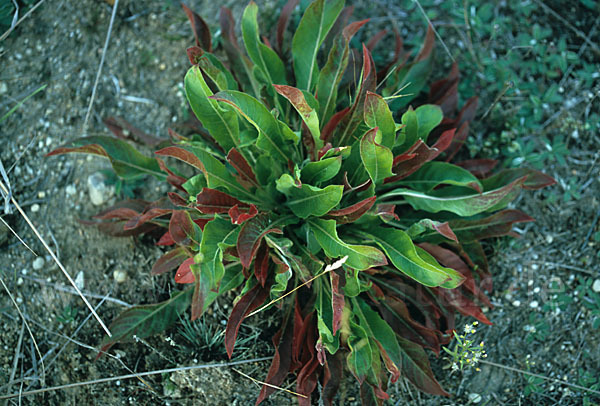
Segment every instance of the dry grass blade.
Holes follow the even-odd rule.
[[[578,389],[584,391],[595,394],[600,395],[600,391],[592,389],[579,385],[570,383],[563,380],[547,377],[543,375],[538,374],[526,371],[516,368],[507,366],[489,361],[483,360],[479,360],[479,362],[485,364],[493,366],[507,370],[519,373],[536,377],[548,381]]]
[[[418,0],[413,0],[417,5],[419,9],[430,26],[441,43],[446,52],[449,56],[453,62],[456,62],[455,58],[454,58],[449,49],[437,31]]]
[[[14,197],[11,196],[11,200],[13,204],[26,221],[36,236],[40,241],[64,274],[87,306],[109,337],[113,337],[108,328],[95,311],[85,296],[84,296],[76,285],[74,281],[67,271],[43,238],[37,229],[26,214],[22,209]],[[2,182],[0,182],[0,188],[8,195],[8,190]]]
[[[5,33],[0,36],[0,41],[4,40],[17,26],[40,6],[45,0],[40,0],[37,4],[32,7],[28,12],[15,23],[11,25],[11,26]]]
[[[256,379],[234,368],[232,368],[234,371],[258,384],[267,386],[271,388],[289,393],[300,397],[307,398],[307,396],[296,392],[267,383]]]
[[[93,106],[95,100],[96,92],[99,81],[104,63],[107,50],[109,44],[113,26],[114,21],[118,7],[119,0],[116,0],[114,3],[110,21],[104,46],[102,54],[94,84],[87,112],[84,120],[82,133],[83,132],[84,134],[87,130],[87,126],[89,119]]]
[[[260,312],[289,295],[318,278],[333,270],[340,268],[344,264],[348,258],[348,256],[344,256],[344,257],[330,265],[327,265],[324,271],[310,279],[283,295],[278,298],[271,301],[265,305],[247,315],[245,318],[250,317]]]
[[[11,232],[21,243],[23,245],[30,251],[35,255],[37,256],[38,254],[33,251],[25,242],[10,226],[1,216],[0,219],[0,220]]]
[[[45,381],[45,368],[42,355],[40,351],[34,336],[24,315],[21,311],[18,305],[4,281],[0,276],[0,282],[6,291],[20,316],[21,317],[30,336],[40,359],[41,364],[42,368],[42,385]]]
[[[93,385],[121,380],[136,378],[155,375],[200,369],[217,368],[228,367],[245,364],[270,360],[272,359],[272,356],[252,359],[228,362],[229,363],[206,364],[157,370],[110,377],[87,381],[79,382],[34,390],[18,393],[6,395],[0,395],[0,400],[15,398],[21,396],[27,396],[31,395],[84,386]]]
[[[25,327],[25,323],[23,320],[18,340],[15,350],[15,355],[13,361],[13,365],[9,379],[8,386],[8,391],[10,391],[10,389],[14,381],[15,376],[20,354]]]

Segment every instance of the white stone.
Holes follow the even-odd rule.
[[[71,196],[75,195],[77,191],[74,185],[68,185],[65,190],[66,194],[70,196]]]
[[[7,92],[8,91],[8,87],[7,87],[6,83],[2,82],[0,82],[0,94],[3,94]]]
[[[76,276],[75,281],[74,281],[77,288],[81,290],[83,290],[85,286],[85,278],[84,273],[83,271],[79,271]]]
[[[31,207],[31,212],[33,212],[34,213],[39,211],[40,209],[40,205],[36,203],[34,203]]]
[[[482,401],[482,397],[480,394],[476,393],[470,393],[468,396],[469,402],[476,404],[480,403]]]
[[[596,279],[593,284],[592,286],[592,290],[597,293],[600,292],[600,279]]]
[[[105,175],[100,172],[96,172],[88,177],[87,183],[88,187],[89,194],[92,204],[99,206],[103,204],[109,200],[114,194],[114,186],[105,184],[106,180]]]
[[[43,199],[46,197],[46,193],[44,191],[40,191],[39,193],[38,191],[38,198]]]
[[[32,265],[34,270],[38,271],[42,269],[44,267],[45,261],[43,257],[37,257],[34,261]]]
[[[519,300],[516,300],[512,302],[512,305],[515,307],[519,307],[521,303]]]
[[[113,276],[114,280],[118,283],[122,283],[126,281],[127,279],[127,274],[125,271],[116,269],[115,271],[114,269]]]
[[[539,305],[538,301],[537,301],[533,300],[535,301],[530,302],[529,307],[535,309],[539,306]]]

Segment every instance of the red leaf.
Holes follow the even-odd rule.
[[[150,203],[150,202],[144,200],[136,199],[130,199],[119,202],[113,206],[106,209],[93,216],[93,218],[102,220],[113,219],[119,219],[128,220],[139,215]]]
[[[357,220],[371,208],[375,202],[378,197],[374,196],[363,200],[353,205],[343,209],[337,210],[332,210],[325,215],[329,217],[334,217],[338,224],[342,224],[351,223]]]
[[[344,367],[342,351],[339,351],[335,354],[327,357],[327,361],[324,366],[324,372],[322,396],[324,403],[324,405],[329,406],[333,405],[333,400],[338,390],[343,377]]]
[[[373,51],[378,42],[386,35],[388,31],[387,29],[383,29],[373,35],[367,43],[366,47],[370,52],[374,52]]]
[[[189,207],[189,201],[183,198],[183,197],[176,193],[172,192],[168,192],[168,195],[169,199],[173,205],[181,207]]]
[[[254,185],[258,187],[258,183],[252,169],[242,154],[238,152],[236,148],[232,148],[229,152],[227,156],[227,161],[235,168],[238,173],[239,177],[243,180],[249,182]]]
[[[487,296],[484,295],[476,284],[470,269],[466,263],[455,253],[447,249],[428,243],[422,243],[418,245],[428,252],[443,266],[454,269],[461,273],[465,278],[465,280],[461,286],[473,294],[478,299],[488,307],[493,307]]]
[[[464,144],[467,138],[469,129],[469,122],[463,122],[460,126],[456,132],[451,144],[446,151],[446,161],[448,162],[452,160],[452,159]]]
[[[237,248],[241,263],[245,268],[249,268],[263,237],[269,233],[275,233],[282,234],[283,232],[277,228],[269,228],[270,221],[269,216],[265,214],[261,214],[247,221],[242,227],[238,236],[237,244]]]
[[[342,119],[346,117],[350,111],[350,107],[347,107],[334,114],[324,126],[321,132],[320,138],[326,143],[330,141],[335,129],[337,128]]]
[[[153,275],[158,275],[164,273],[173,269],[181,265],[189,256],[183,247],[178,247],[168,252],[159,258],[152,268],[151,273]]]
[[[212,47],[210,30],[206,22],[197,14],[190,9],[182,2],[181,4],[187,16],[190,21],[194,34],[196,42],[196,45],[201,47],[208,51],[208,52],[212,52]]]
[[[186,190],[181,186],[188,180],[185,178],[177,175],[168,168],[162,159],[156,158],[160,168],[162,171],[167,173],[167,182],[176,188],[182,191]]]
[[[269,249],[267,244],[261,244],[258,250],[257,249],[256,259],[254,267],[254,274],[259,283],[264,287],[268,276],[269,260]]]
[[[199,61],[204,53],[204,52],[200,47],[196,46],[191,46],[193,47],[188,47],[186,50],[187,55],[189,60],[192,65],[196,65],[200,62]]]
[[[173,245],[176,243],[175,242],[172,238],[169,232],[167,230],[167,232],[163,234],[163,235],[155,245],[160,246],[168,246]]]
[[[195,278],[193,273],[191,269],[190,270],[190,265],[194,264],[194,258],[188,258],[180,265],[176,273],[175,278],[175,283],[187,284],[195,282]]]
[[[395,220],[399,220],[398,216],[395,212],[395,208],[396,206],[392,204],[380,204],[376,206],[376,214],[382,218],[382,220],[386,222],[389,221]]]
[[[275,353],[266,379],[266,383],[276,386],[280,386],[284,381],[290,371],[292,357],[291,357],[294,327],[291,321],[290,313],[289,311],[280,329],[273,338],[273,343],[275,347]],[[268,385],[263,385],[255,404],[258,405],[276,390]]]
[[[450,220],[449,223],[451,227],[459,232],[460,240],[463,242],[477,241],[483,239],[504,236],[508,234],[512,229],[514,223],[530,222],[535,220],[526,214],[520,211],[512,209],[503,210],[483,219],[471,220]]]
[[[284,52],[283,48],[284,34],[287,29],[289,22],[290,17],[293,11],[298,4],[300,0],[288,0],[287,4],[282,8],[276,27],[276,42],[277,50],[280,56],[282,56]]]
[[[434,291],[438,293],[443,303],[464,315],[473,317],[485,324],[491,325],[494,324],[490,322],[482,311],[480,307],[471,300],[461,293],[459,289],[455,289],[433,288]]]
[[[526,177],[525,181],[522,185],[523,189],[536,190],[552,185],[556,183],[555,179],[539,171],[527,168],[515,168],[511,169],[506,169],[484,180],[484,186],[490,188],[488,185],[495,187],[513,182],[513,181],[522,177]]]
[[[340,327],[342,319],[342,315],[345,304],[345,299],[344,294],[340,291],[341,286],[339,286],[340,278],[338,274],[334,272],[330,272],[330,276],[332,292],[332,307],[333,313],[332,332],[334,336]]]
[[[171,213],[175,208],[167,198],[161,198],[145,207],[141,214],[130,219],[125,225],[124,229],[127,230],[136,228],[149,221],[155,218],[163,216]]]
[[[431,103],[439,105],[443,109],[444,117],[454,113],[457,107],[458,97],[458,87],[459,77],[458,64],[454,61],[450,74],[445,78],[435,82],[430,86],[429,99]]]
[[[193,243],[199,243],[196,239],[195,225],[192,220],[190,214],[184,210],[174,210],[169,223],[169,232],[172,238],[178,245],[187,246]]]
[[[378,72],[377,78],[377,82],[380,83],[386,77],[390,70],[399,60],[403,53],[403,41],[396,27],[393,27],[395,42],[394,57],[383,69]]]
[[[204,187],[201,193],[198,194],[196,198],[196,208],[203,213],[207,214],[226,213],[234,206],[248,207],[248,205],[225,193],[215,189]]]
[[[206,173],[205,167],[198,157],[191,152],[184,149],[180,147],[174,146],[170,146],[172,147],[167,147],[155,152],[156,155],[167,156],[173,157],[189,164],[195,167],[200,170],[204,173]]]
[[[466,160],[455,164],[467,170],[480,179],[488,176],[491,171],[496,167],[499,161],[492,159],[474,159],[470,160]]]
[[[452,230],[447,222],[440,223],[436,222],[432,222],[432,226],[439,234],[458,243],[459,242],[455,234]]]
[[[251,204],[247,212],[240,212],[238,204],[234,205],[228,212],[232,223],[233,224],[239,225],[250,219],[254,217],[258,214],[258,210],[254,204]]]
[[[442,134],[432,147],[427,146],[422,140],[418,140],[407,152],[403,154],[403,158],[396,157],[392,170],[397,175],[385,179],[383,183],[390,183],[404,178],[410,175],[419,169],[425,163],[434,159],[447,148],[448,148],[454,137],[455,129],[451,129],[442,133]],[[415,155],[411,158],[407,157],[410,155]]]
[[[430,57],[435,41],[435,33],[431,24],[430,24],[427,31],[425,40],[419,53],[416,58],[415,63],[426,59]]]
[[[244,295],[240,299],[234,306],[227,323],[224,342],[228,356],[231,358],[238,332],[241,324],[246,315],[258,308],[265,301],[270,291],[257,284]]]
[[[166,140],[147,133],[137,128],[121,117],[107,117],[102,120],[106,127],[117,137],[123,139],[133,139],[136,141],[141,142],[150,146],[155,146]]]
[[[403,352],[402,371],[406,378],[412,382],[416,387],[425,392],[437,395],[446,396],[450,396],[439,384],[436,380],[431,369],[427,355],[421,346],[404,339],[400,336],[396,337]]]
[[[439,356],[440,348],[440,342],[439,338],[441,333],[418,322],[412,317],[406,304],[400,299],[388,293],[384,301],[386,306],[379,305],[379,309],[384,319],[396,333],[426,348],[432,349]]]

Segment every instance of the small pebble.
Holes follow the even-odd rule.
[[[79,271],[76,276],[75,281],[74,281],[77,288],[81,290],[84,289],[85,285],[85,280],[84,273],[83,271]]]
[[[34,261],[32,265],[34,270],[38,271],[42,269],[44,267],[45,261],[43,257],[37,257]]]
[[[597,293],[600,292],[600,279],[596,279],[593,284],[592,286],[592,290]]]
[[[533,291],[535,294],[539,293],[541,289],[539,287],[535,287]]]
[[[38,191],[38,198],[43,199],[45,198],[46,194],[44,191],[40,191],[39,193]]]
[[[521,303],[519,300],[516,300],[512,302],[512,305],[515,307],[519,307]]]
[[[469,402],[474,403],[476,404],[481,402],[482,400],[482,398],[480,394],[476,393],[470,393],[468,396]]]
[[[68,185],[65,190],[66,194],[70,196],[75,195],[77,191],[74,185]]]
[[[31,212],[33,212],[34,213],[39,211],[40,209],[40,205],[36,203],[31,206]]]
[[[8,91],[8,87],[7,87],[6,83],[2,82],[0,82],[0,94],[3,94],[7,92]]]
[[[116,269],[118,270],[114,270],[113,275],[114,280],[118,283],[122,283],[126,281],[127,277],[127,273],[125,271]]]
[[[90,199],[92,203],[97,206],[101,205],[108,201],[114,194],[115,189],[113,185],[107,185],[105,175],[100,172],[96,172],[88,177],[87,183]]]
[[[529,307],[533,309],[536,309],[539,305],[538,301],[537,301],[533,300],[535,301],[530,302]]]
[[[546,235],[546,239],[545,237],[547,243],[550,244],[553,242],[553,236],[551,235]]]
[[[23,278],[19,277],[17,281],[17,285],[20,286],[21,286],[24,282]]]

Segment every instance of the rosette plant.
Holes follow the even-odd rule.
[[[449,75],[426,88],[428,77],[436,68],[433,57],[434,35],[430,28],[419,53],[405,52],[397,32],[392,60],[376,68],[371,54],[386,32],[378,33],[359,49],[350,48],[351,39],[368,20],[348,22],[353,8],[344,8],[343,0],[317,0],[308,6],[294,31],[288,28],[298,0],[290,0],[281,13],[271,41],[261,35],[254,1],[247,6],[240,21],[244,49],[235,36],[233,16],[227,8],[221,9],[219,46],[214,49],[208,24],[184,5],[195,33],[196,45],[187,50],[192,65],[185,77],[185,94],[198,123],[195,133],[185,137],[171,131],[172,142],[147,158],[121,139],[95,136],[78,139],[51,153],[84,152],[108,157],[118,175],[127,180],[151,174],[177,189],[156,202],[126,200],[96,216],[100,229],[119,236],[162,230],[158,245],[171,247],[153,266],[153,275],[174,271],[175,282],[192,285],[177,292],[166,302],[135,307],[119,315],[110,326],[113,336],[103,343],[104,352],[115,343],[162,332],[191,306],[191,319],[197,319],[218,296],[233,289],[238,293],[225,330],[225,348],[231,358],[241,323],[259,311],[277,312],[281,325],[272,340],[276,351],[265,381],[280,386],[289,375],[295,373],[299,404],[307,404],[320,381],[322,401],[331,404],[345,369],[358,379],[364,404],[382,404],[388,382],[403,376],[424,392],[447,396],[430,369],[426,349],[438,355],[442,345],[449,343],[458,312],[490,325],[479,305],[492,306],[484,292],[493,288],[481,240],[509,234],[514,223],[533,220],[523,212],[506,208],[522,189],[534,189],[553,184],[551,177],[529,169],[508,169],[492,174],[496,161],[481,159],[451,163],[467,137],[470,122],[475,116],[477,99],[468,100],[459,111],[457,105],[458,68],[454,65]],[[194,175],[188,178],[165,163],[174,158],[192,166]],[[264,385],[257,404],[275,390]],[[110,126],[117,135],[123,133],[115,122]]]

